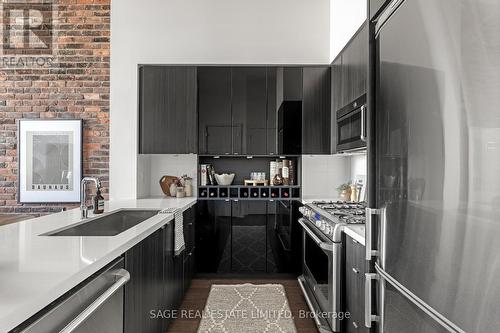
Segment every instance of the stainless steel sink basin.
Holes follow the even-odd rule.
[[[114,236],[146,220],[160,212],[157,210],[143,210],[123,209],[98,217],[92,218],[64,228],[52,231],[42,235],[49,236]]]

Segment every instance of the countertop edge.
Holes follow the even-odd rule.
[[[174,220],[174,214],[165,214],[162,219],[132,239],[120,246],[114,249],[98,260],[86,267],[63,282],[54,289],[49,290],[42,298],[42,296],[35,298],[25,306],[26,309],[16,309],[9,315],[3,318],[0,324],[0,331],[8,332],[22,324],[27,320],[34,316],[50,304],[103,268],[114,260],[158,230],[165,225]],[[191,202],[177,208],[185,211],[197,203],[197,198],[193,197]],[[114,202],[112,208],[107,211],[111,212],[119,209]],[[130,208],[125,205],[120,208]],[[138,198],[136,201],[142,200]],[[162,209],[160,206],[158,209]],[[79,208],[73,209],[78,210]]]

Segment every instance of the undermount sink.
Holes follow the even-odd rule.
[[[114,236],[156,215],[160,211],[156,210],[123,209],[101,216],[82,221],[76,224],[59,229],[43,234],[45,236]]]

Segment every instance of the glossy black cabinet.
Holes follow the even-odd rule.
[[[245,200],[234,201],[201,201],[197,204],[195,260],[197,274],[252,274],[299,273],[301,268],[300,263],[300,229],[297,222],[299,203],[275,201],[274,202]]]
[[[196,241],[195,245],[196,263],[196,271],[201,274],[210,273],[226,273],[230,272],[231,266],[231,201],[198,201],[196,211],[196,224],[195,229]]]
[[[266,235],[267,229],[267,202],[263,201],[239,201],[232,203],[231,244],[231,272],[238,273],[265,273],[267,265],[267,239]]]
[[[344,237],[346,242],[345,261],[345,311],[350,313],[350,317],[344,322],[345,328],[345,332],[368,333],[369,329],[364,326],[364,277],[366,272],[365,265],[365,247],[355,240],[348,236]]]
[[[231,67],[198,67],[198,106],[199,154],[218,154],[222,155],[232,153],[232,132],[231,77]]]
[[[267,134],[267,67],[235,67],[231,69],[232,73],[232,153],[244,155],[262,155],[267,154],[267,144],[266,140]]]
[[[302,154],[330,154],[331,150],[330,146],[331,142],[330,136],[331,128],[331,70],[329,66],[321,67],[304,67],[303,72],[303,91],[302,114]]]
[[[131,278],[124,288],[124,332],[128,333],[143,332],[149,332],[154,333],[164,331],[170,320],[150,317],[150,311],[157,311],[167,309],[173,309],[173,301],[172,294],[174,287],[172,283],[173,277],[173,268],[171,260],[173,256],[173,224],[169,223],[163,228],[154,233],[125,253],[125,269],[130,272]]]
[[[145,154],[177,154],[196,153],[198,141],[197,136],[197,90],[196,67],[188,66],[142,66],[139,71],[139,152]]]
[[[277,68],[273,67],[266,68],[267,76],[267,95],[266,134],[267,132],[266,153],[269,155],[273,155],[278,154],[278,143],[277,139],[278,133],[277,134],[278,120],[278,113],[279,105],[281,105],[281,101],[278,100],[278,91],[277,72]]]
[[[268,222],[267,220],[268,228],[267,240],[268,254],[268,273],[288,273],[300,275],[302,270],[301,258],[302,250],[302,243],[301,239],[302,233],[302,229],[298,222],[300,214],[298,209],[302,204],[298,201],[279,201],[268,202]]]

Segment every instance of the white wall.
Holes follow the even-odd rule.
[[[328,64],[330,55],[330,0],[255,0],[251,1],[237,0],[215,0],[209,1],[187,0],[118,0],[112,2],[111,15],[110,164],[110,199],[136,198],[137,191],[137,64],[312,64]]]
[[[335,155],[303,155],[301,168],[302,176],[302,197],[305,199],[325,199],[334,200],[338,198],[337,186],[349,182],[354,182],[361,179],[366,185],[367,165],[366,155],[362,154],[353,155],[337,154]]]
[[[366,19],[367,15],[367,0],[330,0],[330,17],[331,15],[330,24],[330,61],[331,63]]]
[[[159,183],[162,176],[166,175],[179,177],[185,174],[192,178],[193,193],[196,197],[197,177],[197,155],[193,154],[181,154],[177,155],[171,154],[145,155],[142,154],[138,155],[137,174],[137,197],[142,198],[164,196]]]

